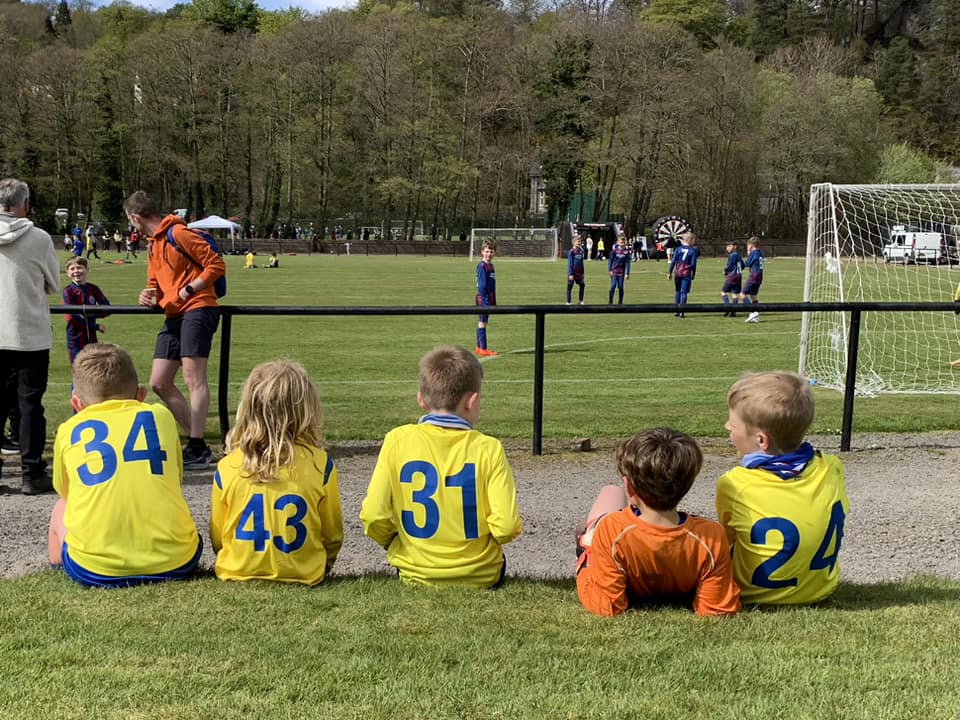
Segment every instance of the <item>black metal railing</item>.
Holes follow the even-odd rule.
[[[375,307],[240,306],[221,305],[218,411],[221,433],[224,437],[229,429],[229,380],[232,319],[236,316],[422,316],[476,315],[477,307],[418,306]],[[875,302],[850,302],[846,303],[762,303],[759,308],[765,313],[778,312],[841,312],[850,313],[840,446],[841,451],[849,451],[851,441],[861,320],[863,312],[957,312],[960,304],[947,302],[909,303]],[[552,305],[520,306],[491,306],[482,308],[486,314],[533,315],[535,319],[535,358],[533,384],[533,410],[532,453],[542,455],[543,425],[544,357],[546,344],[545,319],[547,315],[608,314],[674,314],[679,307],[674,304],[647,304],[643,305],[610,305],[580,306]],[[687,304],[682,311],[691,314],[714,314],[729,311],[729,306],[718,304]],[[71,306],[58,305],[50,307],[51,314],[94,312],[99,309],[91,306]],[[112,315],[127,314],[157,314],[151,310],[137,306],[112,306],[108,309]]]

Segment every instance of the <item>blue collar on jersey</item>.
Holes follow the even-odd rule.
[[[456,415],[451,414],[429,413],[420,417],[417,424],[430,424],[439,427],[462,430],[470,430],[474,427],[468,421]]]
[[[814,449],[808,442],[804,442],[795,452],[779,455],[770,455],[762,452],[748,453],[742,458],[742,466],[751,469],[762,469],[773,473],[782,479],[787,480],[793,479],[801,474],[813,458],[815,453]]]

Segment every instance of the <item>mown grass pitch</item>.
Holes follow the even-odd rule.
[[[563,439],[579,436],[619,437],[646,426],[671,425],[697,436],[722,436],[727,388],[744,370],[797,369],[800,313],[764,313],[759,325],[714,315],[608,315],[588,313],[590,305],[606,305],[609,282],[604,262],[587,262],[587,311],[546,317],[544,438]],[[235,409],[240,384],[254,364],[282,355],[304,362],[318,386],[326,415],[329,440],[378,439],[390,428],[419,415],[415,401],[417,362],[423,353],[437,344],[475,345],[475,316],[384,317],[237,317],[234,321],[230,374],[230,408]],[[282,256],[280,269],[243,270],[243,257],[228,255],[229,291],[224,303],[239,305],[396,306],[472,306],[474,291],[474,264],[463,258],[384,257]],[[486,375],[481,423],[484,431],[506,438],[529,438],[532,426],[534,316],[493,315],[488,332],[491,346],[503,355],[485,362]],[[959,405],[952,396],[886,396],[856,400],[854,432],[956,429]],[[497,259],[498,301],[503,305],[544,305],[564,302],[565,262]],[[116,316],[108,318],[102,340],[120,343],[132,352],[145,384],[160,316]],[[91,265],[90,281],[99,284],[114,304],[134,305],[145,276],[144,262]],[[665,262],[636,262],[626,286],[626,303],[671,303],[674,297]],[[47,404],[51,430],[69,414],[69,382],[62,319],[54,315],[55,342]],[[761,300],[793,302],[802,300],[802,259],[768,260]],[[818,434],[839,432],[842,404],[841,393],[817,388],[818,415],[812,430]],[[722,259],[703,259],[690,302],[719,302]],[[219,427],[215,416],[219,348],[211,356],[212,407],[207,435],[216,439]]]

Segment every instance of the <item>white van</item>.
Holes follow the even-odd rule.
[[[949,249],[946,244],[943,233],[937,232],[924,232],[907,230],[905,226],[894,226],[891,230],[887,244],[883,247],[882,254],[885,263],[900,262],[905,264],[922,262],[931,263],[945,263],[951,260]]]

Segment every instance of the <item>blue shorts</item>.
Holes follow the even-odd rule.
[[[737,275],[735,279],[725,279],[722,288],[722,293],[734,293],[738,294],[741,292],[742,280],[742,275]]]
[[[485,298],[484,296],[478,294],[475,301],[477,306],[481,307],[486,306],[492,306],[496,305],[495,299],[491,300],[489,297]],[[482,314],[478,316],[479,323],[487,323],[489,318],[489,314]]]
[[[212,345],[212,339],[219,322],[219,307],[203,307],[189,311],[181,316],[167,317],[156,339],[154,359],[179,360],[183,357],[209,357]]]
[[[67,543],[64,542],[61,550],[62,566],[66,574],[77,583],[89,587],[117,588],[138,586],[144,584],[174,580],[187,580],[195,575],[203,549],[203,541],[198,534],[198,545],[194,556],[186,563],[178,568],[162,573],[152,575],[110,576],[101,575],[87,570],[78,565],[69,555]]]
[[[750,282],[743,287],[742,294],[748,296],[754,297],[757,296],[762,282]]]

